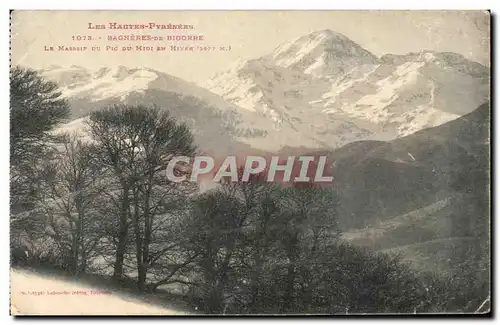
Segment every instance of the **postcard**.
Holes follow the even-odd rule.
[[[10,28],[10,311],[13,316],[38,315],[352,315],[491,314],[490,141],[491,114],[490,11],[333,11],[117,11],[12,10]]]

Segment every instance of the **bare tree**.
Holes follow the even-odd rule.
[[[118,278],[123,277],[123,264],[129,237],[135,240],[135,257],[137,262],[138,284],[140,291],[145,290],[148,269],[153,260],[158,260],[158,252],[151,253],[155,232],[159,232],[162,219],[158,215],[165,215],[179,204],[192,188],[183,184],[169,182],[164,172],[172,158],[176,156],[192,156],[195,151],[192,134],[184,124],[177,123],[168,113],[157,108],[151,108],[116,105],[106,109],[92,113],[88,122],[92,136],[100,150],[104,164],[118,180],[120,193],[118,201],[120,205],[119,220],[119,232],[114,269],[114,276]],[[168,251],[164,247],[158,249],[165,254]],[[132,231],[129,235],[130,226]]]
[[[105,187],[99,162],[96,157],[93,145],[84,142],[76,135],[66,134],[62,147],[52,164],[51,168],[53,172],[50,178],[46,178],[47,187],[41,206],[46,226],[46,232],[58,245],[65,259],[66,266],[71,273],[76,274],[85,270],[89,256],[91,255],[100,239],[96,232],[99,227],[100,216],[97,209],[100,194]]]

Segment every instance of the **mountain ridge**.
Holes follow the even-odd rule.
[[[360,130],[348,130],[364,138],[371,137],[389,139],[410,134],[421,129],[442,124],[469,112],[471,107],[476,107],[489,98],[489,69],[456,53],[428,51],[415,52],[402,55],[388,54],[378,58],[341,34],[330,31],[318,31],[279,46],[270,54],[252,60],[242,61],[210,79],[205,84],[206,88],[245,109],[266,114],[276,123],[281,124],[285,121],[305,120],[321,129],[328,129],[328,123],[323,123],[326,118],[351,120],[358,126],[363,125]],[[339,38],[343,41],[336,47],[345,53],[355,53],[349,56],[334,56],[322,65],[339,64],[345,68],[340,75],[327,69],[320,73],[312,73],[309,67],[294,65],[308,55],[315,57],[307,62],[317,61],[328,51],[327,47],[317,44],[336,44]],[[334,148],[356,139],[335,139]],[[283,53],[292,58],[284,64]],[[352,65],[350,60],[355,60],[356,64]],[[296,52],[294,57],[289,51]]]
[[[212,128],[240,130],[226,134],[219,133],[213,143],[241,145],[263,151],[278,151],[285,146],[304,147],[315,149],[335,149],[353,141],[366,140],[389,140],[408,135],[423,129],[440,125],[468,113],[470,109],[489,99],[489,71],[486,67],[468,60],[458,54],[428,51],[415,52],[404,55],[387,54],[379,58],[341,34],[328,30],[319,30],[279,46],[271,53],[251,60],[239,60],[223,71],[219,72],[201,86],[157,70],[145,67],[128,68],[123,66],[107,67],[91,70],[78,66],[67,68],[54,66],[40,72],[46,77],[58,83],[64,95],[72,103],[74,119],[86,116],[90,111],[115,103],[156,105],[173,111],[175,116],[189,121],[204,141],[212,131],[206,132],[202,128]],[[208,114],[201,109],[208,107],[209,115],[225,116],[212,126],[204,120]],[[324,53],[334,53],[327,57]]]

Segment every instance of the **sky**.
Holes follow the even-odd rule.
[[[153,68],[199,84],[219,71],[223,70],[239,59],[252,59],[269,53],[280,44],[317,30],[330,29],[343,34],[377,56],[389,53],[398,54],[428,50],[459,53],[471,60],[490,66],[490,50],[489,13],[482,11],[14,11],[11,20],[11,63],[39,69],[55,65],[65,66],[78,65],[93,69],[121,65],[131,68],[142,66]],[[131,35],[129,34],[162,36],[173,35],[203,35],[203,41],[185,43],[185,45],[197,45],[230,49],[225,51],[201,52],[170,52],[105,51],[105,46],[113,46],[160,45],[166,45],[156,41],[147,42],[133,41],[107,42],[108,35]],[[193,25],[194,29],[185,31],[159,30],[130,30],[88,29],[88,23],[108,25],[111,21],[120,24],[178,24]],[[82,52],[46,51],[45,48],[62,46],[87,46],[89,50]],[[72,37],[90,36],[92,41],[73,41]],[[101,51],[89,51],[92,46],[101,46]]]

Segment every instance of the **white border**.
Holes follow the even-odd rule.
[[[237,1],[225,0],[207,1],[199,0],[169,1],[141,1],[140,6],[133,2],[126,2],[118,0],[112,1],[88,0],[82,3],[59,0],[31,1],[22,0],[14,2],[11,8],[22,9],[95,9],[138,9],[142,10],[189,9],[208,9],[212,10],[221,9],[238,9],[242,10],[247,9],[265,9],[269,10],[276,9],[308,10],[317,9],[335,9],[339,10],[352,9],[356,10],[365,9],[438,9],[488,9],[494,6],[495,1],[481,0],[477,1],[463,0],[448,1],[432,0],[406,1],[389,0],[385,1],[355,0],[347,1],[327,2],[319,0],[298,1],[288,0],[289,1],[281,0],[268,1],[256,0],[243,0]]]
[[[128,9],[149,10],[196,10],[207,9],[212,10],[221,9],[225,10],[264,9],[270,10],[275,9],[307,10],[318,9],[358,10],[363,9],[398,9],[402,10],[411,9],[492,9],[493,14],[498,14],[500,1],[494,0],[462,0],[446,1],[428,0],[408,1],[388,0],[384,1],[362,0],[339,1],[335,3],[317,0],[298,1],[288,0],[271,1],[261,0],[218,1],[188,0],[172,2],[162,1],[147,1],[136,2],[93,0],[88,0],[81,2],[47,0],[43,2],[39,0],[9,1],[2,2],[0,14],[0,41],[5,50],[1,52],[3,63],[0,67],[2,77],[0,121],[2,125],[0,129],[0,152],[2,156],[0,162],[0,206],[2,210],[0,232],[0,248],[0,263],[2,263],[0,284],[2,285],[0,304],[3,318],[8,315],[9,301],[9,288],[8,284],[9,272],[8,268],[9,254],[9,238],[8,234],[9,220],[8,208],[9,204],[8,188],[9,180],[9,154],[8,143],[9,139],[8,92],[8,69],[7,62],[9,55],[7,48],[9,36],[8,30],[9,20],[8,9],[69,9],[73,10],[112,9],[124,10]],[[191,323],[210,320],[206,318],[183,320]],[[499,124],[500,114],[495,114],[495,126]],[[500,203],[500,195],[496,194],[492,201]],[[439,320],[421,320],[416,322],[434,323]],[[494,233],[498,234],[498,219],[495,223]],[[254,322],[267,322],[271,320],[250,319]],[[498,43],[498,35],[494,32],[494,44]],[[497,299],[494,299],[496,312],[499,312]],[[335,318],[330,321],[339,322],[344,322],[345,320]],[[495,279],[498,279],[498,268],[495,268]],[[370,321],[383,322],[389,321],[386,319],[374,320]],[[498,83],[492,91],[496,94],[498,90]],[[101,320],[92,320],[97,323],[105,323]],[[13,322],[13,317],[8,317],[7,321]],[[298,317],[295,321],[307,321]],[[281,319],[281,321],[292,321],[292,319]],[[498,177],[493,180],[497,186]],[[164,319],[160,321],[171,321],[174,319]],[[494,71],[495,76],[498,71],[498,67]],[[495,245],[498,249],[498,238]],[[394,319],[396,323],[402,319]],[[234,322],[234,318],[227,321]],[[355,322],[362,322],[358,318]],[[464,319],[470,323],[471,319]]]

